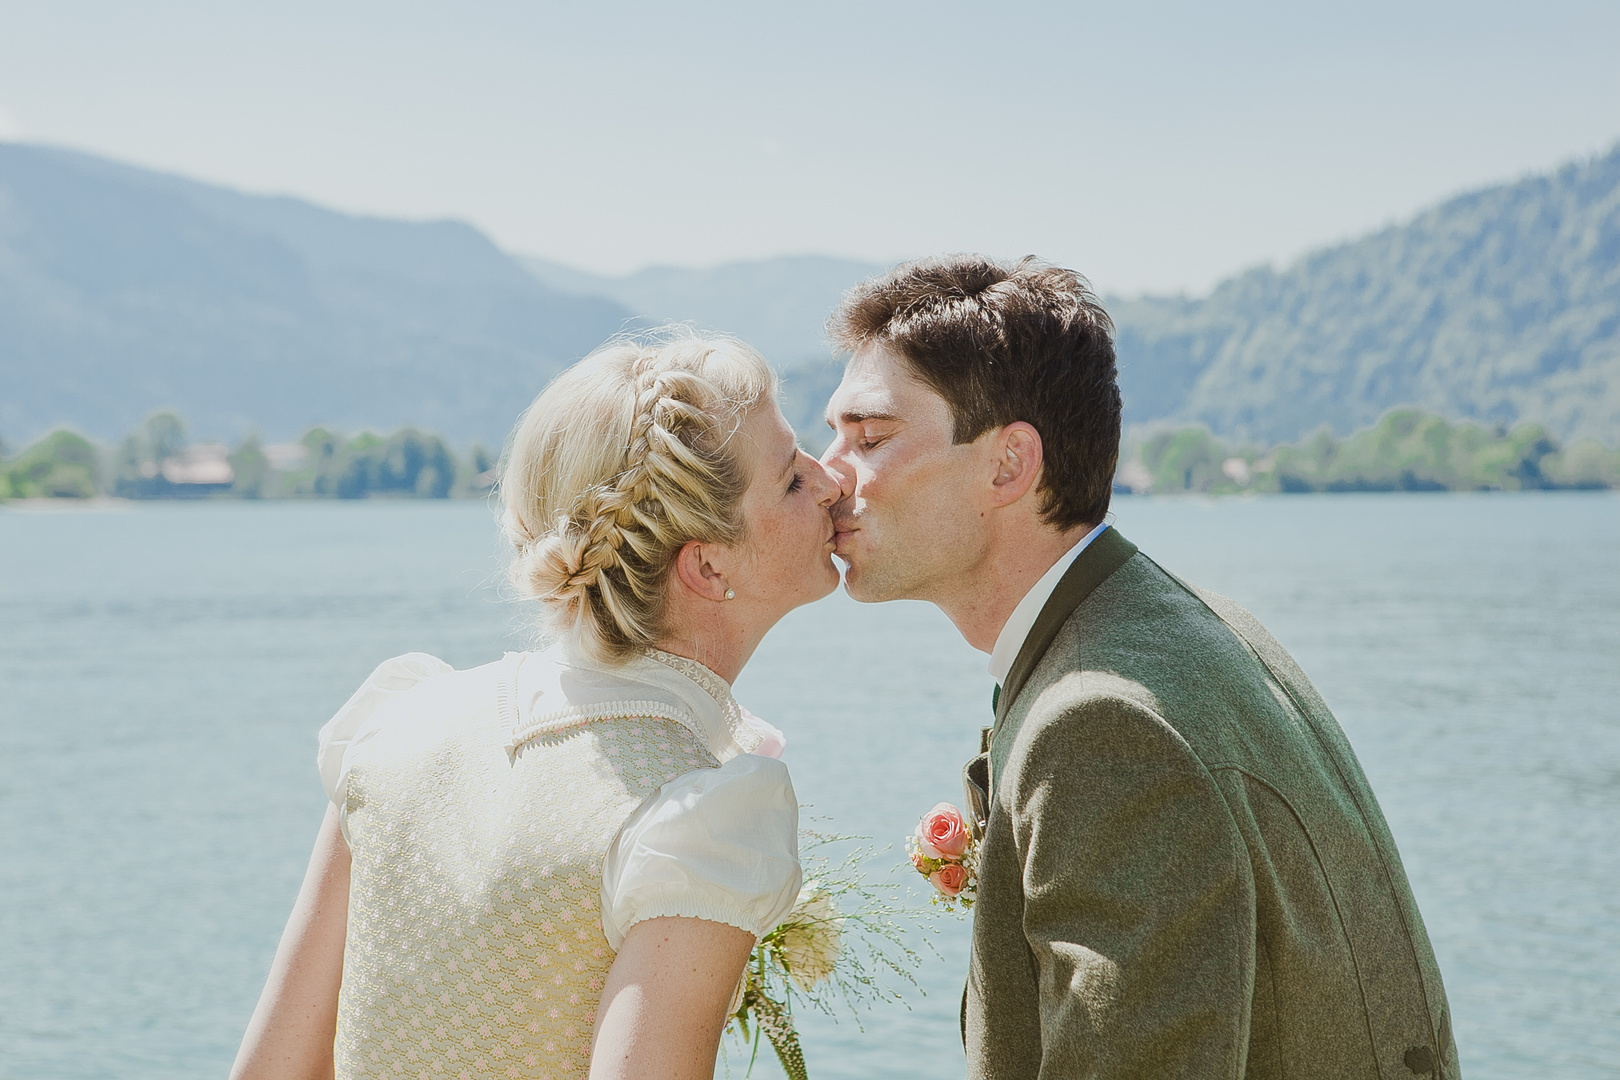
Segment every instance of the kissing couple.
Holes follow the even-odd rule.
[[[1345,734],[1291,656],[1240,606],[1174,577],[1106,522],[1122,422],[1111,322],[1082,277],[1048,264],[956,256],[905,263],[850,290],[828,325],[849,363],[826,411],[835,437],[820,462],[803,452],[776,405],[773,370],[741,342],[678,333],[609,343],[554,380],[523,415],[508,445],[499,488],[517,588],[537,603],[554,644],[463,672],[421,653],[383,662],[321,731],[317,764],[331,800],[305,879],[232,1073],[234,1077],[707,1078],[750,951],[792,908],[801,888],[796,801],[776,730],[738,706],[729,689],[767,631],[790,610],[829,594],[840,579],[856,600],[926,599],[945,612],[997,679],[993,719],[964,773],[979,874],[961,1029],[971,1078],[1458,1077],[1442,979],[1390,832]]]

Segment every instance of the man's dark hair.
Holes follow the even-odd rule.
[[[1042,520],[1062,531],[1102,522],[1109,506],[1121,432],[1121,406],[1110,320],[1084,277],[1028,256],[1013,267],[978,255],[954,255],[904,263],[851,289],[829,321],[829,334],[837,347],[852,352],[875,343],[893,352],[907,363],[916,376],[944,398],[952,413],[955,443],[970,443],[988,430],[1020,420],[1031,424],[1041,436],[1044,465],[1039,489]]]

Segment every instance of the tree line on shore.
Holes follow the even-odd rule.
[[[58,429],[12,456],[0,444],[0,499],[116,497],[134,499],[233,498],[450,498],[486,495],[498,477],[493,456],[477,443],[458,455],[441,437],[406,427],[387,436],[368,432],[349,438],[318,427],[295,442],[266,445],[252,434],[233,447],[219,442],[188,442],[183,420],[167,412],[153,415],[115,447],[102,446],[68,429]],[[1415,409],[1396,409],[1373,426],[1341,440],[1325,429],[1297,443],[1265,446],[1224,441],[1203,427],[1164,428],[1126,438],[1115,487],[1122,492],[1203,494],[1469,490],[1620,489],[1620,451],[1590,438],[1562,447],[1537,424],[1492,429],[1468,422],[1453,423]]]
[[[1564,447],[1537,424],[1490,428],[1466,421],[1455,423],[1417,409],[1403,408],[1387,412],[1377,423],[1341,440],[1325,427],[1299,442],[1266,447],[1220,440],[1205,427],[1162,429],[1130,438],[1123,449],[1115,487],[1140,493],[1343,492],[1620,489],[1620,451],[1589,438]]]
[[[58,428],[12,457],[0,446],[0,499],[113,497],[133,499],[414,498],[446,498],[482,495],[492,488],[496,478],[494,457],[477,443],[458,455],[441,437],[406,427],[388,435],[365,432],[350,438],[317,426],[294,442],[267,445],[251,434],[232,447],[220,442],[189,442],[183,420],[173,412],[156,413],[114,447],[99,445],[71,430]]]

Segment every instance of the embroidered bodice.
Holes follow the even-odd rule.
[[[711,918],[761,934],[775,925],[797,894],[796,805],[782,764],[742,752],[742,742],[757,742],[722,679],[690,662],[656,653],[619,669],[598,668],[551,649],[460,673],[417,653],[383,665],[323,732],[321,763],[352,851],[350,903],[336,1049],[337,1077],[583,1077],[587,1069],[596,1005],[617,946],[633,923],[663,914]],[[751,852],[740,861],[716,847],[717,835]]]

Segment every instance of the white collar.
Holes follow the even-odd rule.
[[[998,684],[1004,684],[1011,667],[1046,603],[1059,582],[1083,550],[1109,526],[1103,522],[1091,530],[1053,564],[1019,602],[998,635],[990,655],[989,671]]]
[[[508,655],[513,664],[502,682],[502,712],[508,728],[507,753],[515,755],[524,744],[543,735],[604,719],[653,717],[681,724],[703,739],[710,752],[722,763],[758,748],[764,734],[747,723],[725,680],[697,661],[650,649],[620,665],[604,665],[591,660],[565,641],[539,652]]]

